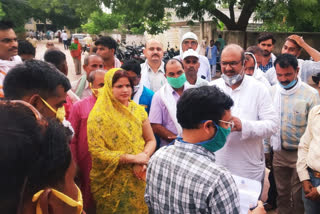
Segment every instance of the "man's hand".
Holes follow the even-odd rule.
[[[265,163],[267,168],[270,169],[271,169],[272,166],[271,155],[270,153],[265,153]]]
[[[258,201],[258,205],[255,209],[251,211],[249,209],[248,214],[266,214],[266,212],[263,205],[262,201]]]
[[[310,193],[313,186],[309,180],[306,180],[302,181],[302,184],[303,190],[306,196],[307,195]]]
[[[316,187],[312,187],[310,192],[306,195],[305,196],[306,198],[314,201],[320,201],[320,195],[317,190]]]
[[[288,38],[293,40],[297,42],[296,43],[301,47],[304,47],[305,43],[306,44],[304,40],[302,39],[304,38],[297,35],[292,35],[288,37]]]
[[[242,131],[242,123],[240,119],[236,117],[232,117],[232,121],[234,122],[234,126],[232,130],[231,129],[231,133],[233,131]]]

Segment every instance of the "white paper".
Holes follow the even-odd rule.
[[[256,206],[261,192],[261,183],[255,180],[250,179],[241,177],[240,176],[232,175],[235,182],[237,186],[239,191],[240,203],[240,209],[241,214],[247,214],[250,207],[252,207]]]

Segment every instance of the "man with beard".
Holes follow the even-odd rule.
[[[223,165],[233,174],[262,182],[264,176],[265,166],[262,139],[269,137],[277,131],[278,127],[278,119],[272,103],[270,94],[267,88],[261,83],[252,77],[245,75],[244,68],[245,57],[243,49],[234,43],[225,47],[221,56],[221,64],[222,78],[213,81],[208,85],[216,85],[234,100],[234,105],[231,109],[234,126],[231,131],[226,144],[222,149],[216,152],[217,163]]]
[[[299,74],[298,72],[298,74],[302,81],[307,83],[310,77],[310,76],[314,76],[319,73],[320,73],[320,52],[308,45],[303,39],[303,38],[297,35],[290,35],[286,40],[282,48],[281,53],[283,54],[287,53],[293,55],[297,58],[298,58],[301,53],[302,49],[302,48],[312,57],[314,61],[310,60],[306,60],[298,59]],[[267,71],[266,76],[270,83],[273,85],[277,83],[277,80],[276,71],[274,67]]]
[[[3,81],[9,70],[19,63],[23,62],[22,61],[21,58],[17,55],[18,53],[18,46],[17,37],[13,29],[13,23],[12,23],[8,21],[0,21],[0,98],[4,98],[3,87]]]
[[[208,81],[197,76],[198,70],[200,66],[199,59],[199,54],[195,51],[192,49],[188,49],[190,50],[185,51],[183,55],[183,62],[186,77],[187,81],[190,85],[194,85],[197,87],[208,85]]]
[[[278,194],[277,203],[278,212],[282,214],[289,214],[293,213],[298,214],[303,214],[304,212],[303,204],[301,196],[301,183],[300,183],[296,168],[297,156],[297,151],[301,137],[305,131],[307,124],[309,111],[315,106],[319,104],[319,98],[317,90],[303,82],[299,76],[299,70],[297,58],[290,54],[283,54],[278,57],[274,63],[277,76],[278,84],[273,86],[271,91],[273,98],[273,103],[276,109],[278,115],[280,128],[270,139],[270,143],[274,152],[272,165]]]
[[[159,41],[152,39],[146,42],[145,48],[143,52],[146,58],[146,61],[142,64],[141,65],[141,81],[142,85],[143,85],[154,92],[158,91],[161,87],[167,83],[167,81],[165,75],[164,66],[164,62],[162,61],[163,55],[163,46]]]
[[[268,33],[262,33],[258,38],[258,45],[263,51],[263,56],[261,65],[259,67],[265,74],[269,68],[270,69],[273,65],[276,58],[277,57],[273,54],[272,53],[273,48],[276,41],[272,34]]]

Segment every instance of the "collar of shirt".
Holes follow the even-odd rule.
[[[161,72],[162,73],[165,75],[164,68],[164,63],[162,60],[161,63],[160,67],[159,67],[157,72]],[[148,72],[153,72],[150,66],[149,65],[147,60],[145,61],[147,68]]]
[[[316,113],[316,114],[320,114],[320,107],[317,112]]]
[[[207,156],[209,159],[209,161],[215,162],[215,154],[212,152],[211,152],[200,145],[198,145],[186,142],[182,142],[178,139],[177,138],[173,145],[184,150],[188,150],[186,151],[196,153]],[[169,144],[168,146],[170,146]]]

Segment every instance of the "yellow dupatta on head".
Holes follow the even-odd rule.
[[[132,165],[123,166],[123,165],[119,166],[119,159],[122,154],[137,154],[143,151],[145,143],[142,134],[142,122],[147,119],[147,114],[144,109],[133,101],[129,101],[128,107],[119,102],[113,95],[112,90],[112,79],[115,73],[120,68],[115,68],[108,71],[105,76],[105,84],[103,88],[99,90],[99,95],[97,101],[90,114],[88,119],[87,126],[88,145],[92,158],[92,169],[90,174],[91,182],[91,190],[94,193],[102,188],[106,188],[105,196],[109,195],[113,180],[119,180],[117,176],[122,170],[128,168],[132,173]],[[122,181],[126,183],[127,179]]]

